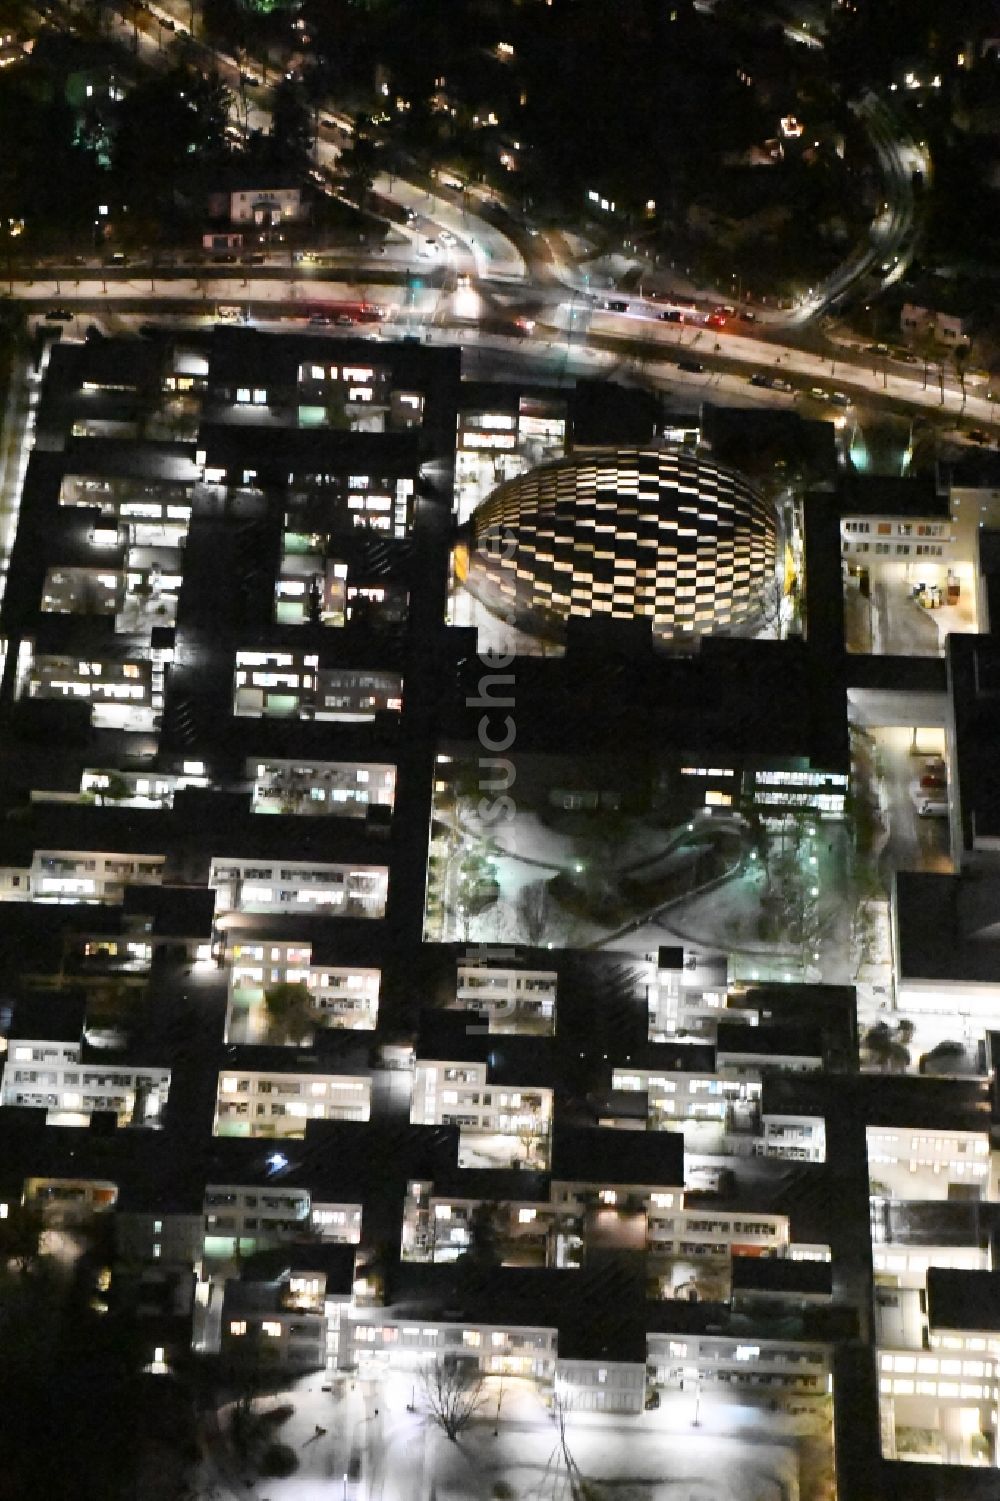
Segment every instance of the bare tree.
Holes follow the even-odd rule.
[[[29,1201],[23,1204],[14,1203],[9,1206],[7,1215],[0,1223],[0,1272],[8,1266],[13,1266],[22,1278],[28,1278],[37,1268],[42,1254],[41,1243],[44,1227],[43,1213],[37,1203]]]
[[[478,1369],[472,1362],[459,1360],[452,1357],[442,1357],[424,1368],[421,1374],[421,1387],[432,1420],[453,1443],[487,1402],[483,1379]]]
[[[540,944],[549,928],[551,919],[550,900],[546,881],[537,881],[522,887],[516,899],[516,917],[518,928],[524,937],[524,941],[532,947]]]
[[[572,1406],[571,1399],[557,1389],[553,1393],[552,1408],[552,1416],[558,1432],[558,1450],[565,1468],[573,1501],[582,1501],[587,1493],[586,1481],[569,1447],[566,1434],[567,1418]]]

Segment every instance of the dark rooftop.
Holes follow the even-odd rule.
[[[1000,1333],[1000,1274],[992,1271],[978,1271],[931,1267],[927,1274],[928,1321],[932,1330],[967,1330]]]

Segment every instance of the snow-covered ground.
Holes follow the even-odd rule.
[[[569,1500],[570,1491],[560,1436],[539,1392],[529,1382],[488,1380],[481,1412],[453,1444],[426,1418],[419,1381],[395,1373],[375,1382],[314,1375],[257,1404],[261,1411],[290,1402],[295,1411],[274,1435],[294,1450],[300,1468],[288,1479],[257,1479],[218,1441],[211,1446],[195,1495],[255,1496],[274,1501],[495,1501]],[[814,1489],[800,1486],[801,1456],[808,1451],[810,1475],[821,1469],[830,1433],[827,1407],[816,1403],[813,1414],[793,1415],[694,1393],[672,1393],[654,1410],[635,1416],[570,1413],[566,1423],[566,1447],[577,1474],[595,1487],[595,1495],[622,1501],[808,1501]]]

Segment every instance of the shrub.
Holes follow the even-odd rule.
[[[297,1470],[299,1462],[294,1450],[286,1444],[275,1443],[270,1445],[263,1451],[259,1465],[261,1475],[271,1478],[285,1478],[293,1474]]]

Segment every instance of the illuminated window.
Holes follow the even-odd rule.
[[[247,1324],[244,1320],[230,1321],[229,1330],[230,1334],[234,1336],[244,1336],[247,1331]]]
[[[280,1322],[274,1321],[264,1321],[262,1324],[262,1331],[266,1336],[277,1338],[281,1336],[282,1326]]]

